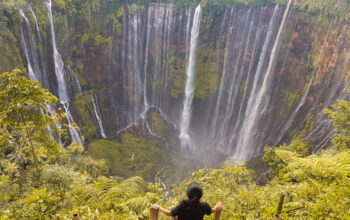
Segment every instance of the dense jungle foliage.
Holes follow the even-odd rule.
[[[294,0],[293,4],[295,8],[302,12],[310,13],[316,15],[308,22],[330,26],[328,25],[343,23],[349,21],[350,17],[348,12],[350,9],[350,3],[346,0]],[[214,15],[222,12],[226,9],[238,6],[249,6],[254,7],[277,3],[282,4],[286,4],[288,0],[162,0],[159,2],[168,3],[174,3],[178,7],[182,7],[189,6],[194,7],[200,4],[203,10],[203,20],[208,22],[212,21]],[[83,12],[85,10],[91,10],[90,15],[102,10],[102,11],[110,13],[115,13],[118,9],[122,7],[124,3],[142,5],[148,6],[147,5],[155,1],[149,0],[132,0],[124,1],[126,0],[113,1],[109,0],[105,1],[99,0],[86,1],[82,0],[55,0],[56,3],[60,9],[67,10],[68,14],[80,17],[89,15]]]
[[[108,14],[110,18],[114,19],[116,24],[118,19],[122,16],[124,10],[120,10],[125,4],[129,5],[130,10],[134,13],[139,10],[144,10],[146,6],[153,2],[169,3],[173,3],[178,7],[186,7],[188,6],[195,7],[199,4],[201,4],[204,20],[211,21],[213,16],[222,12],[223,10],[238,6],[249,6],[254,7],[271,4],[286,4],[288,0],[162,0],[158,1],[148,0],[53,0],[56,11],[69,16],[71,22],[76,25],[83,25],[88,22],[91,29],[92,28],[91,23],[93,21],[92,17],[97,14]],[[349,21],[350,17],[349,13],[350,7],[350,2],[347,0],[294,0],[293,5],[298,11],[310,13],[315,16],[311,22],[315,22],[319,24],[323,24],[327,23],[332,24],[337,24]],[[23,0],[8,0],[0,2],[0,6],[7,17],[8,16],[18,13],[18,9],[28,4]],[[31,4],[35,6],[34,8],[43,8],[43,0],[32,0]]]
[[[40,83],[29,81],[20,70],[0,74],[0,211],[1,219],[49,219],[58,214],[63,219],[69,219],[74,212],[89,219],[140,219],[148,216],[150,204],[157,203],[168,208],[174,207],[185,195],[186,186],[193,181],[202,184],[205,193],[203,199],[213,206],[220,202],[224,208],[222,215],[223,219],[238,219],[271,218],[276,211],[278,199],[281,192],[286,192],[285,206],[281,215],[285,219],[350,219],[350,195],[350,102],[342,100],[324,112],[329,116],[338,132],[332,136],[332,147],[313,155],[308,155],[308,150],[312,147],[311,143],[303,142],[303,132],[291,144],[275,148],[266,148],[264,159],[270,166],[269,181],[265,186],[256,185],[254,172],[243,166],[226,164],[223,168],[215,169],[205,168],[199,170],[177,185],[173,185],[165,191],[160,185],[147,178],[148,182],[138,176],[138,172],[126,173],[122,176],[110,177],[110,162],[102,160],[94,160],[84,153],[82,146],[66,142],[67,132],[63,113],[47,112],[47,105],[56,105],[57,99],[48,90],[42,89]],[[55,141],[59,137],[63,139],[62,145]],[[121,142],[127,147],[127,140]],[[162,167],[154,167],[158,172]],[[130,146],[142,144],[129,143]],[[125,172],[129,169],[126,165]],[[123,138],[131,139],[127,136]]]

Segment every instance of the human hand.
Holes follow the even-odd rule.
[[[151,209],[159,210],[160,206],[156,204],[153,204],[151,207]]]
[[[223,208],[221,204],[218,204],[214,206],[213,211],[216,212],[222,211]]]

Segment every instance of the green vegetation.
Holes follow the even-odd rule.
[[[181,58],[177,58],[174,56],[172,56],[169,61],[169,80],[171,85],[172,85],[170,90],[169,92],[171,97],[177,98],[181,97],[184,93],[185,84],[186,78],[186,72],[185,65],[186,59]]]
[[[124,7],[122,7],[117,10],[116,14],[111,14],[107,16],[107,20],[113,22],[113,31],[117,30],[117,33],[120,35],[122,31],[122,25],[119,21],[119,19],[123,16],[124,12]]]
[[[349,15],[350,7],[350,2],[347,0],[295,0],[293,6],[302,11],[312,15],[312,19],[309,22],[327,27],[329,27],[332,25],[342,24],[350,21],[350,13]]]
[[[195,98],[202,99],[206,99],[208,95],[209,95],[216,92],[218,88],[219,76],[217,72],[217,68],[216,64],[213,59],[213,49],[205,45],[201,45],[197,50],[196,58],[195,79]]]
[[[298,92],[293,93],[288,91],[289,90],[283,90],[282,92],[284,96],[284,99],[283,100],[288,103],[288,113],[295,102],[296,103],[299,100],[300,96],[298,93]]]
[[[213,51],[210,47],[203,44],[197,49],[196,56],[195,81],[195,88],[194,97],[198,99],[205,99],[211,94],[215,93],[218,88],[219,76],[217,72],[217,66],[213,59]],[[172,86],[170,90],[170,96],[177,98],[181,97],[184,93],[184,90],[186,78],[186,71],[185,66],[186,59],[182,58],[177,58],[174,56],[172,56],[169,61],[170,68],[169,75],[169,81],[171,82]]]
[[[146,183],[142,178],[132,175],[140,175],[153,182],[154,174],[172,163],[181,164],[183,170],[191,166],[182,158],[175,159],[169,152],[156,147],[154,142],[141,140],[128,133],[122,134],[120,143],[102,140],[92,142],[87,153],[98,159],[106,158],[107,162],[103,160],[95,160],[83,155],[81,146],[75,144],[64,147],[51,138],[50,134],[55,137],[67,134],[65,127],[55,126],[63,121],[64,114],[57,114],[53,117],[45,113],[46,105],[56,103],[58,99],[35,82],[29,81],[18,69],[10,73],[0,74],[0,149],[0,214],[3,219],[52,219],[57,213],[63,219],[70,219],[73,213],[88,219],[134,219],[143,218],[149,215],[148,208],[154,202],[168,208],[175,207],[181,198],[185,198],[185,190],[188,184],[194,181],[201,184],[205,193],[203,199],[211,204],[221,203],[224,207],[222,219],[241,219],[270,218],[275,214],[279,193],[286,192],[286,198],[281,216],[285,219],[349,219],[350,195],[349,181],[350,169],[350,102],[341,100],[325,112],[333,121],[333,126],[339,131],[332,136],[333,147],[316,155],[308,155],[308,148],[313,147],[311,143],[303,142],[302,137],[313,127],[309,119],[305,128],[289,146],[285,145],[275,148],[268,147],[265,151],[264,160],[271,166],[270,181],[264,186],[256,185],[254,173],[243,166],[225,166],[219,169],[205,168],[193,173],[191,177],[171,187],[167,197],[159,184]],[[118,177],[109,178],[108,166]],[[180,178],[177,171],[182,169],[174,169],[170,173]],[[161,219],[167,219],[162,214]]]
[[[19,47],[17,47],[18,43],[14,35],[9,29],[4,26],[4,24],[0,24],[0,32],[1,30],[0,39],[0,48],[1,52],[0,57],[0,71],[7,71],[11,70],[12,66],[15,64],[19,63],[23,63]]]
[[[133,16],[138,12],[144,11],[145,9],[145,7],[143,6],[131,5],[129,8],[129,12],[131,16]]]
[[[59,214],[65,219],[73,213],[80,212],[90,219],[95,218],[115,216],[119,219],[130,216],[134,217],[140,214],[135,207],[135,203],[144,209],[149,203],[147,199],[153,198],[151,193],[147,193],[145,199],[138,199],[148,187],[141,178],[135,177],[124,180],[111,180],[104,177],[109,175],[107,166],[104,161],[95,161],[90,158],[81,155],[82,147],[74,144],[64,147],[51,138],[67,134],[65,127],[55,125],[62,122],[64,114],[45,113],[47,104],[55,104],[58,100],[49,91],[42,89],[39,83],[31,81],[24,76],[20,70],[15,70],[10,73],[4,73],[0,75],[0,129],[0,200],[1,206],[0,213],[1,219],[50,219]]]
[[[93,141],[89,144],[88,155],[96,159],[106,159],[108,165],[111,169],[111,175],[122,177],[140,176],[146,180],[152,182],[157,172],[166,167],[167,169],[164,174],[168,174],[166,182],[177,182],[179,177],[186,175],[188,171],[194,168],[190,161],[184,158],[174,155],[167,150],[159,148],[154,141],[148,141],[144,139],[137,138],[128,133],[121,134],[121,142],[116,141],[100,140]],[[182,163],[182,166],[178,165]]]
[[[90,95],[85,95],[77,94],[74,98],[73,102],[73,106],[74,108],[77,112],[78,117],[76,117],[76,122],[78,123],[82,133],[83,133],[86,140],[94,139],[98,137],[98,134],[94,122],[92,121],[91,112],[93,112],[93,106],[92,99]]]
[[[166,125],[164,120],[163,119],[159,114],[155,113],[151,113],[150,118],[151,116],[151,130],[156,134],[160,134],[164,137],[167,129],[167,125]]]
[[[55,0],[57,6],[62,10],[66,8],[66,4],[64,0]]]
[[[101,43],[108,43],[111,50],[112,45],[111,47],[110,44],[113,44],[113,38],[111,37],[104,37],[97,33],[84,33],[81,37],[81,46],[83,46],[85,42],[86,42],[90,39],[94,40],[96,46],[100,46]]]
[[[95,46],[98,47],[103,43],[108,45],[109,50],[109,54],[110,58],[112,55],[113,41],[113,37],[105,37],[97,33],[84,33],[80,38],[80,46],[83,47],[84,47],[85,43],[91,40],[93,41]],[[92,47],[91,46],[92,54],[94,49],[93,47]]]
[[[350,147],[350,128],[349,124],[350,118],[350,102],[344,100],[340,100],[337,104],[332,106],[332,108],[336,110],[334,111],[329,110],[331,109],[327,109],[324,114],[327,114],[329,118],[333,119],[333,127],[337,128],[338,133],[334,134],[332,137],[332,142],[337,149],[349,149]],[[350,87],[347,92],[350,93]]]

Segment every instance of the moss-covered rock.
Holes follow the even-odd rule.
[[[195,91],[194,96],[198,99],[205,99],[211,94],[215,93],[218,88],[219,76],[217,70],[217,66],[213,59],[213,50],[209,46],[202,44],[197,50],[196,60],[195,79]]]
[[[184,93],[185,84],[186,78],[186,70],[185,66],[186,59],[184,58],[172,56],[169,61],[170,66],[169,67],[169,79],[170,83],[172,86],[169,92],[169,95],[174,98],[180,98]]]
[[[127,132],[121,135],[121,141],[96,140],[91,142],[88,148],[88,155],[96,159],[106,159],[108,165],[111,169],[112,175],[121,176],[121,177],[140,176],[149,181],[154,181],[154,177],[160,170],[165,169],[167,170],[161,175],[170,183],[174,183],[186,176],[190,171],[195,169],[198,164],[194,162],[176,155],[165,149],[161,149],[156,146],[156,142],[143,139],[137,138]]]

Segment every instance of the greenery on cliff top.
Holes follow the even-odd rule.
[[[66,135],[66,130],[55,126],[64,119],[64,114],[57,114],[53,117],[41,111],[45,109],[47,104],[55,104],[56,98],[36,82],[29,81],[18,69],[11,73],[0,74],[0,147],[0,214],[2,219],[51,219],[58,213],[62,219],[70,219],[73,214],[78,214],[84,218],[93,219],[139,219],[149,215],[148,207],[155,202],[167,208],[175,207],[184,195],[188,183],[199,182],[205,191],[203,199],[213,205],[220,202],[224,207],[222,219],[240,219],[271,218],[276,211],[279,195],[282,191],[286,193],[284,208],[281,216],[285,219],[349,219],[350,195],[350,102],[341,100],[325,113],[333,120],[334,127],[339,131],[332,136],[333,147],[316,155],[307,155],[310,145],[297,138],[289,147],[271,148],[267,149],[264,158],[274,171],[270,173],[271,181],[264,186],[255,185],[254,173],[243,166],[225,166],[219,169],[204,168],[198,171],[178,185],[174,185],[165,193],[159,184],[148,183],[139,177],[124,178],[118,177],[110,179],[106,162],[102,160],[96,161],[83,155],[81,147],[75,144],[60,146],[48,133],[48,127],[54,137]],[[136,147],[143,144],[129,137],[123,137],[122,145],[131,140]],[[128,156],[120,152],[121,160]],[[167,219],[162,214],[160,219]]]
[[[195,7],[199,4],[201,4],[203,11],[203,19],[210,22],[215,14],[219,14],[226,9],[238,6],[250,6],[255,7],[265,5],[278,3],[279,4],[286,4],[288,0],[174,0],[162,0],[158,1],[146,0],[114,0],[116,1],[108,0],[93,0],[89,1],[83,0],[53,0],[61,10],[67,11],[68,15],[81,25],[81,23],[93,21],[94,14],[102,12],[110,14],[114,14],[126,3],[130,5],[134,4],[142,6],[146,6],[153,2],[173,3],[178,7],[186,7],[188,6]],[[292,5],[300,11],[310,13],[315,16],[311,22],[319,24],[337,24],[346,22],[350,20],[349,9],[350,11],[350,3],[346,0],[294,0]],[[134,10],[131,5],[130,9],[131,15]]]

